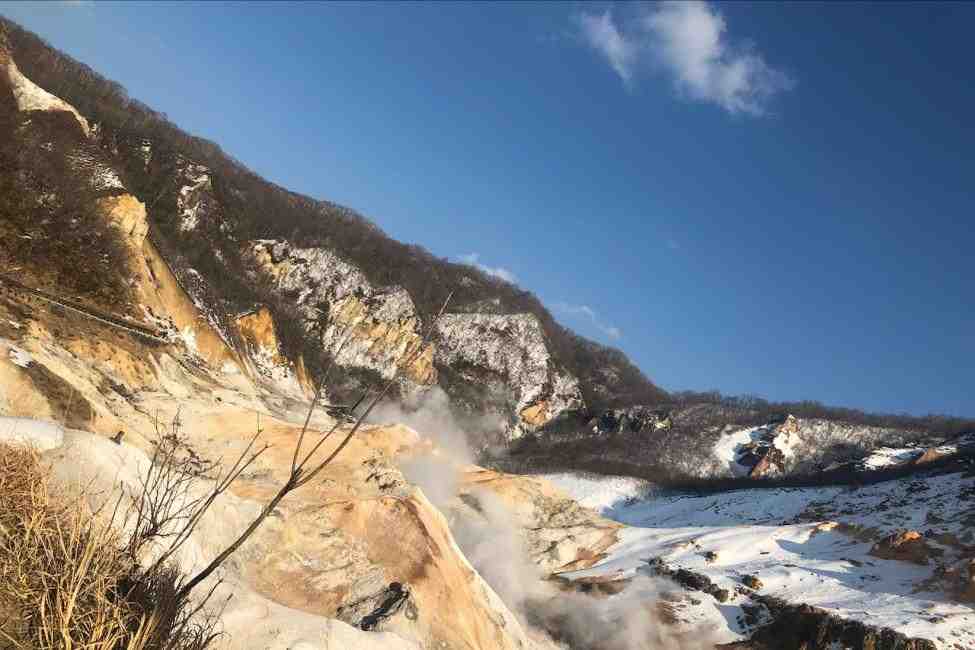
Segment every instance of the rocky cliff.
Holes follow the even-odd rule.
[[[318,342],[325,353],[331,356],[340,366],[368,369],[383,377],[391,377],[399,368],[404,386],[411,393],[437,383],[437,373],[433,363],[434,347],[422,341],[422,323],[410,295],[401,287],[374,287],[359,269],[345,261],[333,251],[325,248],[296,248],[284,241],[258,241],[248,243],[248,256],[256,268],[256,280],[268,282],[283,295],[292,298],[302,317],[307,336]]]
[[[514,421],[509,428],[509,438],[517,438],[527,431],[534,431],[547,424],[564,412],[584,408],[584,403],[578,380],[556,361],[548,347],[541,324],[535,316],[530,314],[503,315],[487,314],[447,314],[436,322],[437,363],[452,370],[455,381],[466,383],[466,393],[471,395],[470,408],[476,408],[479,397],[483,401],[491,400],[501,413],[512,413]]]

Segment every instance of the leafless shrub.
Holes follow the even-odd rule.
[[[205,497],[195,495],[193,488],[201,477],[214,468],[214,463],[198,457],[182,438],[180,416],[178,412],[167,431],[157,420],[155,424],[156,434],[153,453],[148,471],[139,478],[140,490],[122,519],[132,527],[126,550],[132,559],[136,561],[145,546],[153,540],[165,542],[178,537],[181,530],[191,521],[196,510],[203,504]]]

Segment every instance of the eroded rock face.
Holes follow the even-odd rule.
[[[434,363],[434,345],[422,345],[422,336],[419,331],[420,320],[414,315],[403,318],[396,317],[412,312],[412,301],[405,290],[397,289],[384,295],[375,309],[368,301],[350,295],[337,302],[331,311],[332,321],[324,330],[324,340],[334,343],[329,347],[340,364],[373,369],[388,378],[398,366],[402,369],[402,377],[417,386],[426,387],[436,384],[438,376]],[[347,336],[349,340],[344,346],[342,341]]]
[[[282,352],[277,335],[273,315],[267,307],[261,306],[253,311],[239,316],[235,322],[255,371],[273,382],[278,388],[291,387],[306,395],[311,395],[314,391],[313,382],[307,371],[303,359],[300,355],[294,362]]]
[[[119,196],[106,198],[101,200],[101,206],[105,213],[111,220],[114,226],[120,230],[136,246],[141,247],[147,235],[149,227],[145,206],[132,195],[127,194]]]
[[[368,369],[388,378],[400,367],[402,383],[407,393],[414,393],[440,383],[451,397],[464,390],[479,393],[472,405],[479,406],[483,395],[510,423],[507,433],[513,438],[538,429],[565,411],[582,407],[583,402],[578,380],[558,365],[548,350],[542,325],[534,315],[462,314],[444,314],[437,322],[433,342],[423,346],[423,324],[408,293],[400,287],[374,287],[360,270],[326,248],[295,248],[286,242],[268,240],[248,243],[254,265],[286,295],[292,296],[305,318],[308,331],[341,366]],[[449,369],[450,379],[442,377],[439,369]]]
[[[506,397],[515,419],[508,432],[509,438],[514,439],[528,432],[537,430],[563,412],[582,408],[583,402],[578,380],[555,362],[547,347],[541,324],[535,316],[528,314],[506,315],[482,314],[446,314],[436,322],[437,347],[436,358],[438,365],[455,367],[462,378],[470,383],[489,386]]]
[[[756,439],[741,446],[737,452],[736,463],[749,468],[748,476],[752,478],[763,478],[781,475],[786,472],[788,459],[784,450],[791,446],[793,437],[799,435],[800,428],[798,419],[790,414],[778,423],[773,423],[763,428]]]
[[[137,303],[129,308],[135,317],[165,331],[170,331],[175,340],[180,340],[190,353],[202,359],[215,368],[231,369],[237,373],[239,360],[235,352],[194,299],[183,287],[148,235],[149,227],[145,205],[129,193],[102,199],[101,206],[107,218],[122,234],[132,260],[130,281]]]
[[[409,388],[416,389],[436,384],[437,372],[433,365],[434,349],[429,345],[418,351],[422,343],[421,322],[409,293],[399,287],[374,287],[356,267],[346,262],[330,250],[323,248],[295,248],[283,241],[259,241],[249,244],[251,256],[259,270],[286,295],[293,296],[305,319],[307,329],[336,360],[341,366],[370,369],[385,377],[391,376],[406,362],[402,375]]]
[[[200,224],[201,218],[212,213],[217,203],[212,192],[212,183],[210,171],[206,166],[181,159],[178,170],[181,180],[180,188],[176,198],[177,207],[179,218],[178,229],[182,232],[194,231]]]

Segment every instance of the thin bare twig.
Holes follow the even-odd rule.
[[[331,433],[339,427],[338,422],[327,435],[322,437],[298,463],[292,462],[292,470],[288,478],[271,500],[266,503],[259,514],[238,537],[204,568],[183,585],[177,594],[178,598],[186,598],[193,589],[208,577],[249,538],[287,495],[311,481],[333,461],[349,443],[371,412],[385,397],[397,381],[400,370],[408,366],[421,354],[432,336],[437,322],[445,311],[453,295],[451,291],[437,315],[430,323],[427,331],[411,354],[399,364],[382,389],[378,391],[338,446],[326,458],[307,471],[306,466]],[[305,422],[296,444],[296,450],[293,458],[297,459],[301,445],[323,384],[321,384],[305,418]],[[232,470],[228,477],[231,481],[240,473]],[[214,499],[220,493],[214,490]],[[251,440],[251,446],[256,439]],[[211,500],[205,507],[209,507]]]

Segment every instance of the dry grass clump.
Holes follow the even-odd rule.
[[[175,597],[181,577],[171,568],[161,567],[147,574],[122,550],[128,545],[105,519],[90,511],[82,497],[65,497],[51,493],[47,472],[36,452],[28,448],[0,445],[0,648],[14,650],[148,650],[205,648],[216,638],[211,627],[193,624],[186,601]]]

